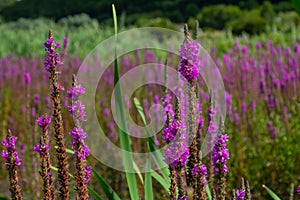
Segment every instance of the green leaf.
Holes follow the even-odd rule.
[[[95,176],[97,181],[101,187],[104,193],[108,199],[113,200],[121,200],[119,196],[117,194],[106,182],[93,168],[92,171]]]
[[[213,200],[212,199],[211,191],[208,184],[206,184],[206,190],[207,196],[209,200]]]
[[[120,86],[118,83],[119,81],[118,62],[117,57],[117,20],[116,11],[114,5],[112,5],[113,19],[114,23],[115,37],[115,44],[114,67],[114,81],[116,112],[118,124],[121,124],[121,128],[122,127],[126,129],[124,131],[119,128],[118,129],[121,147],[123,151],[122,152],[122,156],[125,169],[126,173],[126,178],[128,186],[131,199],[139,199],[138,190],[138,189],[135,176],[135,174],[131,172],[134,170],[133,161],[134,163],[133,158],[131,154],[132,150],[131,151],[130,139],[127,133],[127,127],[126,120],[124,112],[124,108],[122,96]]]
[[[265,188],[269,195],[275,200],[281,200],[273,191],[266,186],[264,185],[261,186],[264,188]]]
[[[148,144],[149,150],[151,153],[153,157],[155,162],[160,170],[164,178],[167,182],[170,182],[169,175],[169,170],[167,165],[163,162],[164,158],[159,149],[155,143],[148,129],[146,127],[146,131],[148,135]],[[147,126],[146,119],[143,109],[138,99],[136,98],[134,98],[134,103],[138,111],[139,115],[140,115],[145,126]]]
[[[144,183],[143,178],[141,173],[138,167],[134,161],[133,164],[134,169],[138,175],[140,180],[143,185]]]
[[[90,187],[88,185],[88,188],[91,194],[94,198],[94,199],[99,200],[103,200],[99,194],[94,190]]]
[[[51,165],[50,168],[55,171],[58,171],[58,168]],[[75,178],[74,177],[70,172],[69,175],[71,178]]]
[[[149,153],[146,164],[145,181],[144,189],[145,193],[145,200],[153,200],[152,182],[151,171],[151,160],[150,155]]]
[[[66,148],[66,152],[70,154],[74,154],[74,151],[70,149]]]
[[[151,172],[151,176],[163,186],[166,190],[167,191],[169,191],[170,186],[170,182],[168,182],[161,176],[157,172],[153,171]]]

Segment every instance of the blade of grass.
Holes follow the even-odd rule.
[[[166,190],[167,191],[169,191],[170,185],[169,181],[168,183],[161,175],[154,171],[152,171],[151,174],[151,176],[163,186]]]
[[[90,187],[88,185],[88,188],[92,196],[97,200],[103,200],[99,194],[94,190]]]
[[[66,148],[66,152],[70,154],[74,154],[74,151],[70,149]]]
[[[206,193],[209,200],[213,200],[212,199],[211,191],[208,184],[206,184]]]
[[[58,171],[58,168],[51,165],[50,168],[55,171]],[[74,177],[70,172],[69,175],[71,178],[75,178]]]
[[[144,187],[145,195],[145,200],[153,200],[153,194],[152,185],[151,168],[151,160],[150,155],[149,153],[146,164],[145,181]]]
[[[117,56],[117,19],[116,12],[114,4],[112,6],[113,16],[115,35],[115,44],[114,67],[114,79],[116,111],[118,123],[122,125],[122,127],[126,129],[124,131],[119,128],[118,129],[121,147],[123,151],[122,152],[122,156],[125,169],[126,173],[126,178],[128,186],[131,199],[139,199],[138,190],[138,189],[135,176],[135,174],[131,172],[134,170],[133,164],[133,160],[132,155],[129,153],[132,152],[130,143],[130,139],[127,133],[127,128],[126,121],[124,113],[123,99],[122,98],[120,86],[118,83],[119,81],[118,63]]]
[[[93,168],[92,170],[93,174],[94,174],[97,181],[100,185],[104,193],[108,199],[115,200],[121,200],[119,196],[117,194],[109,185]]]
[[[133,162],[133,166],[135,171],[138,175],[139,178],[142,184],[144,184],[143,178],[141,173],[138,167],[135,162]]]
[[[265,188],[269,195],[275,200],[281,200],[273,191],[266,186],[264,185],[261,186],[264,188]]]
[[[148,144],[149,150],[151,153],[158,167],[159,167],[164,178],[167,182],[170,182],[169,175],[169,170],[165,163],[163,162],[164,158],[159,149],[155,143],[148,129],[146,128],[146,131],[148,135]],[[143,108],[137,98],[134,98],[134,103],[143,122],[145,126],[147,126],[145,115],[143,109]]]

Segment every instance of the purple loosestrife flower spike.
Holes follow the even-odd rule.
[[[198,69],[200,65],[200,57],[199,52],[200,46],[198,42],[191,40],[187,25],[185,23],[184,29],[185,39],[183,43],[180,48],[179,52],[180,62],[179,71],[183,77],[185,77],[189,83],[188,94],[188,120],[187,133],[190,137],[189,155],[188,166],[188,183],[192,185],[194,180],[191,174],[191,170],[193,169],[196,164],[198,160],[198,146],[197,129],[198,127],[195,107],[196,103],[196,81],[199,77],[199,73]]]
[[[184,43],[181,46],[179,52],[180,62],[179,71],[184,78],[186,78],[189,83],[193,84],[195,80],[197,80],[199,76],[199,69],[200,59],[199,52],[200,46],[198,42],[196,41],[191,40],[188,30],[187,25],[185,25],[185,39]]]
[[[245,196],[246,192],[244,190],[240,189],[236,191],[236,196],[235,200],[245,200]]]
[[[48,130],[51,120],[52,119],[47,117],[47,113],[43,116],[38,118],[37,122],[39,126],[42,130],[42,135],[40,139],[40,144],[34,146],[34,150],[38,152],[40,156],[41,160],[40,165],[41,167],[40,174],[42,178],[43,182],[43,186],[44,200],[54,200],[54,187],[52,179],[51,168],[51,161],[49,151],[50,148],[49,143],[50,138]]]
[[[50,29],[47,41],[44,43],[45,49],[46,54],[49,56],[45,58],[44,66],[46,71],[50,73],[49,78],[51,84],[50,89],[53,104],[54,104],[53,112],[54,130],[55,132],[56,146],[58,165],[58,181],[60,185],[59,191],[60,193],[60,199],[65,200],[69,200],[69,184],[70,186],[69,178],[68,157],[66,153],[66,149],[64,139],[64,131],[62,115],[61,110],[62,110],[62,106],[61,102],[60,93],[63,88],[58,80],[59,76],[58,68],[62,63],[60,60],[59,54],[56,51],[57,47],[59,46],[58,43],[54,43],[54,40],[52,36],[52,32]]]
[[[203,164],[197,164],[192,170],[192,175],[196,181],[194,181],[194,184],[196,185],[193,185],[194,191],[193,195],[194,199],[207,199],[206,190],[206,186],[208,182],[207,181],[206,177],[207,173],[207,169],[205,165]]]
[[[77,83],[76,77],[77,76],[73,75],[72,89],[71,87],[68,92],[68,97],[72,99],[72,105],[68,108],[73,108],[68,110],[73,116],[75,127],[70,133],[73,139],[72,142],[72,147],[76,161],[75,177],[76,183],[77,198],[81,200],[88,200],[88,194],[87,185],[90,179],[91,167],[86,165],[86,158],[89,154],[89,148],[85,145],[84,140],[86,138],[86,134],[82,128],[82,123],[84,122],[84,118],[85,114],[84,107],[82,103],[79,98],[79,97],[83,95],[85,91],[83,87]]]
[[[221,134],[218,139],[216,144],[214,146],[212,154],[213,168],[214,174],[214,178],[216,182],[216,186],[217,198],[222,200],[225,199],[226,191],[226,176],[228,173],[227,161],[229,158],[229,152],[226,146],[226,142],[228,141],[228,135],[226,134]]]
[[[11,198],[14,200],[22,200],[23,198],[21,192],[21,188],[19,185],[18,174],[16,168],[16,167],[21,165],[21,161],[16,150],[15,144],[17,139],[17,137],[13,136],[10,130],[8,130],[8,133],[5,140],[1,143],[6,147],[6,150],[3,150],[1,155],[6,161],[5,165],[6,165],[9,176],[10,187],[9,189],[11,193]]]
[[[27,71],[24,75],[24,82],[26,85],[30,83],[31,81],[30,73],[28,72]]]

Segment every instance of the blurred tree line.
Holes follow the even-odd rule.
[[[155,26],[176,29],[176,23],[189,23],[191,26],[197,18],[202,29],[207,30],[219,30],[230,29],[235,34],[239,34],[245,32],[252,34],[263,32],[266,26],[275,22],[280,25],[286,22],[289,23],[299,24],[299,17],[294,11],[292,3],[288,0],[273,0],[269,1],[263,0],[171,0],[154,0],[150,1],[146,0],[120,0],[116,1],[110,0],[35,0],[0,0],[0,22],[7,22],[19,20],[22,18],[36,19],[41,17],[50,19],[62,25],[73,26],[78,26],[87,25],[96,27],[97,23],[94,19],[103,24],[111,23],[112,19],[111,6],[113,3],[116,5],[121,25],[150,26]]]
[[[0,14],[5,21],[13,21],[22,17],[27,18],[47,17],[57,21],[62,18],[71,15],[86,13],[91,17],[101,21],[111,18],[111,4],[115,3],[119,14],[126,13],[127,19],[126,18],[128,24],[134,23],[138,20],[140,15],[147,17],[165,17],[176,23],[181,23],[187,21],[190,16],[195,16],[203,7],[218,4],[228,4],[235,5],[243,9],[251,9],[259,7],[263,2],[263,0],[183,0],[129,0],[131,1],[121,0],[116,1],[110,0],[58,0],[12,0],[0,0]],[[287,0],[272,0],[271,3],[290,2]]]

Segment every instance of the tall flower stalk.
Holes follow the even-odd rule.
[[[228,141],[228,135],[226,134],[221,134],[218,139],[213,149],[212,156],[215,185],[216,195],[217,195],[217,199],[224,200],[226,195],[226,177],[228,173],[227,161],[229,158],[229,154],[228,150],[226,146],[226,142]]]
[[[69,111],[73,116],[74,123],[75,125],[74,129],[69,133],[73,138],[72,143],[72,147],[76,161],[76,170],[75,174],[76,186],[77,195],[76,198],[82,200],[88,200],[88,192],[87,185],[89,181],[89,176],[91,173],[91,167],[86,165],[86,158],[89,153],[89,148],[85,145],[84,140],[86,138],[86,134],[82,128],[82,124],[85,119],[85,115],[84,106],[78,98],[84,94],[85,90],[81,85],[77,84],[76,76],[73,74],[73,78],[72,87],[68,92],[68,98],[72,99],[72,103],[69,107]]]
[[[9,129],[5,140],[1,143],[6,147],[6,150],[3,150],[1,155],[6,161],[5,165],[6,165],[9,175],[10,188],[9,189],[11,193],[11,196],[12,200],[21,200],[23,199],[21,191],[21,186],[20,188],[18,177],[18,173],[16,168],[21,165],[21,161],[16,150],[15,143],[17,139],[17,137],[12,135],[11,131]]]
[[[197,135],[197,120],[195,107],[196,103],[196,82],[199,77],[199,72],[198,68],[200,63],[199,48],[199,44],[191,39],[189,34],[187,25],[184,26],[185,39],[179,50],[180,58],[180,62],[179,71],[183,77],[189,82],[188,95],[189,106],[188,113],[188,119],[187,134],[188,132],[190,142],[189,151],[190,156],[188,162],[188,183],[192,185],[195,181],[192,175],[192,170],[196,165],[198,161],[198,144],[199,138]]]
[[[56,50],[59,46],[58,42],[54,43],[54,39],[52,36],[52,30],[49,31],[48,40],[44,44],[45,48],[45,52],[49,55],[45,60],[44,64],[46,71],[50,73],[49,77],[51,85],[51,97],[54,105],[53,109],[53,113],[54,127],[56,143],[57,147],[56,147],[58,163],[58,179],[60,186],[59,190],[60,192],[60,198],[63,200],[69,200],[69,176],[68,171],[69,173],[68,161],[68,157],[66,153],[66,149],[64,140],[65,134],[64,136],[64,131],[62,115],[61,111],[62,107],[60,95],[61,90],[65,90],[58,80],[60,71],[58,73],[57,67],[62,64],[59,56]]]
[[[48,118],[47,115],[38,118],[37,123],[38,121],[38,125],[42,130],[42,135],[40,139],[40,143],[39,145],[35,145],[34,150],[38,152],[41,158],[41,162],[40,165],[41,167],[40,174],[42,178],[43,182],[43,186],[44,200],[54,200],[54,186],[53,184],[51,170],[50,165],[51,167],[51,161],[49,151],[50,146],[49,145],[50,136],[49,135],[49,125],[51,121],[51,118]]]

